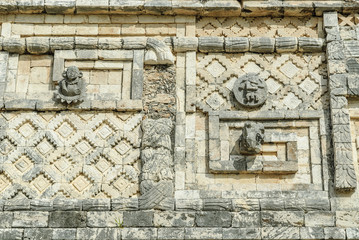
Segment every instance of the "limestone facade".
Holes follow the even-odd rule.
[[[359,239],[358,151],[359,147],[359,74],[359,32],[358,3],[346,1],[279,1],[225,0],[221,1],[109,0],[40,0],[24,1],[0,1],[0,239],[308,239]]]

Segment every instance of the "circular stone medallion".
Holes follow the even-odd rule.
[[[264,104],[267,98],[267,86],[265,81],[259,77],[259,75],[255,73],[249,73],[245,75],[238,78],[234,84],[233,88],[233,92],[236,99],[242,106],[251,108],[260,106],[260,105]]]

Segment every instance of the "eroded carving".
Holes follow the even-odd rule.
[[[265,81],[259,77],[259,75],[255,73],[250,73],[238,78],[234,84],[233,88],[233,92],[236,99],[242,106],[250,108],[261,106],[263,104],[264,104],[267,98],[267,86]]]
[[[55,92],[55,98],[61,101],[61,102],[65,102],[68,104],[72,103],[76,103],[84,100],[86,93],[86,85],[83,79],[82,80],[83,73],[75,66],[69,66],[63,73],[63,78],[59,83],[57,87],[57,92]]]
[[[170,119],[161,119],[155,120],[147,119],[142,123],[143,134],[141,158],[142,162],[142,169],[140,189],[142,195],[139,199],[139,205],[140,209],[162,209],[166,210],[173,209],[173,175],[174,177],[173,168],[173,157],[171,151],[171,143],[170,134],[172,130],[172,123]]]
[[[250,122],[246,122],[242,130],[242,134],[239,140],[239,144],[240,152],[241,154],[248,155],[257,154],[261,152],[262,145],[264,141],[264,132],[265,132],[263,124],[259,123]]]

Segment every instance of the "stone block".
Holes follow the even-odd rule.
[[[223,234],[222,233],[222,228],[217,228],[213,227],[211,228],[185,228],[185,239],[196,239],[201,240],[201,239],[205,240],[214,239],[212,240],[218,239],[222,239]]]
[[[203,210],[206,211],[230,211],[232,208],[232,203],[231,199],[203,199]]]
[[[335,220],[333,212],[320,211],[318,212],[309,212],[305,214],[305,225],[309,227],[333,227],[335,224],[334,220]]]
[[[111,208],[111,203],[110,199],[84,199],[82,203],[82,207],[83,211],[109,211]]]
[[[247,228],[256,228],[261,227],[261,225],[260,212],[254,211],[241,211],[243,212],[233,213],[233,216],[232,227]]]
[[[174,51],[178,52],[197,51],[198,45],[198,38],[196,37],[176,37],[178,38],[173,38],[174,46]]]
[[[19,240],[23,239],[23,237],[24,229],[8,228],[10,229],[3,229],[2,234],[2,239],[5,240]],[[0,235],[1,237],[1,233]]]
[[[32,199],[30,203],[31,210],[40,211],[52,211],[53,209],[53,201],[48,199]]]
[[[284,201],[284,199],[273,199],[267,198],[269,199],[260,199],[261,210],[278,210],[276,211],[284,210],[285,206]]]
[[[73,37],[54,37],[50,38],[50,48],[53,53],[56,50],[70,50],[74,49],[75,45],[75,38]]]
[[[300,228],[300,239],[305,240],[323,239],[324,239],[324,228],[320,227],[304,227]]]
[[[74,211],[55,211],[50,213],[49,223],[49,227],[60,228],[73,228],[86,227],[86,212]]]
[[[329,239],[342,240],[346,239],[346,233],[344,228],[330,227],[326,227],[328,228],[324,228],[324,231],[325,239]]]
[[[315,210],[328,211],[330,210],[330,202],[328,198],[307,198],[306,200],[305,198],[306,210],[311,211]]]
[[[38,55],[47,53],[50,49],[50,42],[48,37],[28,37],[30,38],[26,38],[26,42],[27,50],[29,53]]]
[[[9,200],[7,200],[4,204],[4,211],[15,211],[26,210],[30,210],[30,199],[24,198],[23,199]]]
[[[14,213],[12,212],[0,212],[0,228],[11,228],[13,220],[13,217]]]
[[[336,11],[332,11],[334,12],[324,12],[323,15],[323,25],[325,28],[330,27],[334,27],[338,26],[338,15]]]
[[[101,49],[107,50],[108,49],[121,49],[123,45],[123,41],[122,39],[111,37],[113,38],[99,38],[98,41],[98,48]]]
[[[75,37],[75,47],[78,49],[96,49],[98,45],[98,39],[94,37]]]
[[[198,39],[199,51],[204,52],[220,52],[224,51],[224,38],[222,37],[199,37]]]
[[[123,216],[122,212],[112,211],[103,211],[105,212],[99,211],[91,211],[87,212],[87,226],[92,228],[95,227],[119,227],[117,223],[123,223]]]
[[[259,199],[251,199],[237,198],[239,199],[234,199],[232,200],[233,210],[235,211],[239,211],[239,212],[244,210],[247,211],[258,211],[260,210]]]
[[[261,238],[261,233],[260,228],[224,228],[223,231],[223,239],[234,239],[256,240],[260,240]]]
[[[55,240],[65,240],[76,239],[76,235],[77,233],[76,229],[55,229],[57,228],[53,229],[53,234],[52,239]]]
[[[130,37],[127,37],[123,38],[123,48],[126,49],[144,49],[146,46],[147,42],[147,38],[145,37],[138,37],[134,38]]]
[[[121,230],[122,239],[124,240],[131,239],[131,240],[135,239],[142,240],[153,239],[157,239],[157,229],[155,228],[125,228]]]
[[[355,240],[359,239],[359,228],[346,228],[346,236],[348,240],[352,240],[356,239]]]
[[[123,217],[123,226],[128,227],[151,227],[154,225],[153,220],[154,216],[154,212],[150,211],[139,211],[133,212],[135,211],[132,211],[128,212],[124,212]]]
[[[34,212],[26,211],[22,211],[18,212],[15,212],[14,215],[13,224],[12,222],[12,227],[46,227],[48,226],[49,214],[48,212],[38,212],[32,211]]]
[[[230,212],[216,211],[207,211],[205,212],[200,212],[196,213],[195,222],[198,227],[227,227],[231,226],[232,218],[232,216]]]
[[[24,239],[36,239],[47,240],[51,240],[53,235],[53,229],[47,228],[27,228],[25,229],[24,230]]]
[[[359,212],[357,211],[337,211],[335,212],[336,216],[336,226],[339,227],[359,227]]]
[[[194,225],[195,213],[177,212],[173,212],[169,211],[167,212],[155,212],[154,215],[154,219],[153,219],[155,228],[156,227],[193,227]]]
[[[177,211],[191,211],[202,210],[203,208],[203,200],[201,199],[176,199],[176,202],[175,206]]]
[[[276,50],[278,53],[287,52],[295,52],[298,48],[298,39],[295,37],[279,37],[275,39],[276,41]]]
[[[298,39],[299,51],[304,52],[322,52],[323,50],[324,43],[323,39],[317,38],[311,38],[303,37],[299,37]]]
[[[228,37],[226,38],[225,39],[225,51],[228,52],[245,52],[249,51],[249,42],[248,38],[244,37]]]
[[[121,234],[120,229],[114,228],[78,228],[77,231],[76,239],[98,240],[109,239],[121,239]]]
[[[25,39],[23,38],[18,38],[12,37],[10,38],[4,38],[3,41],[3,50],[7,51],[11,53],[15,53],[22,54],[24,53],[26,48]]]
[[[179,240],[184,239],[185,235],[184,228],[159,228],[158,231],[158,239],[161,240],[171,240],[171,239],[175,240]]]
[[[82,202],[81,200],[73,199],[67,199],[55,198],[53,201],[53,207],[55,211],[77,211],[82,210]]]
[[[292,212],[286,211],[262,211],[261,214],[261,218],[262,226],[265,227],[292,227],[290,226],[296,227],[303,226],[304,224],[304,212],[298,211],[290,211]]]
[[[45,9],[48,14],[72,14],[75,12],[76,0],[46,0],[45,3]]]
[[[255,38],[250,38],[250,51],[252,52],[265,53],[269,53],[274,52],[275,46],[275,40],[274,38],[264,37],[253,37]]]
[[[282,240],[300,239],[299,228],[297,227],[263,227],[262,230],[262,239],[265,240],[274,239],[279,240],[284,239]]]

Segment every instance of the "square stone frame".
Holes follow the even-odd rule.
[[[245,122],[246,121],[271,121],[275,120],[290,121],[299,121],[303,120],[311,122],[315,121],[319,122],[322,116],[318,111],[316,118],[314,113],[313,116],[307,118],[286,118],[284,114],[278,114],[276,115],[269,111],[264,111],[257,115],[251,115],[243,116],[243,113],[237,112],[232,112],[218,111],[209,113],[208,130],[209,128],[209,171],[212,173],[244,173],[267,174],[295,174],[298,170],[298,163],[296,134],[280,134],[279,136],[267,135],[265,137],[265,142],[272,142],[285,143],[287,148],[286,157],[286,161],[262,161],[254,157],[247,157],[247,159],[251,161],[244,160],[242,165],[234,162],[235,161],[229,159],[228,153],[223,152],[221,147],[220,128],[220,122],[231,121]],[[310,148],[310,157],[309,161],[312,162],[312,154],[311,138],[319,138],[318,131],[317,136],[309,129],[314,127],[309,123],[304,123],[299,127],[307,127],[309,130],[308,136],[311,139],[308,139]],[[266,118],[262,116],[268,116]],[[320,141],[316,144],[320,144]]]
[[[52,79],[55,84],[62,80],[62,74],[65,69],[65,60],[73,60],[82,61],[86,60],[117,61],[132,61],[132,69],[123,80],[124,81],[123,86],[127,85],[128,89],[123,89],[122,99],[127,101],[142,99],[143,84],[144,70],[144,60],[145,50],[103,50],[92,49],[88,50],[57,50],[54,52],[53,71]]]

